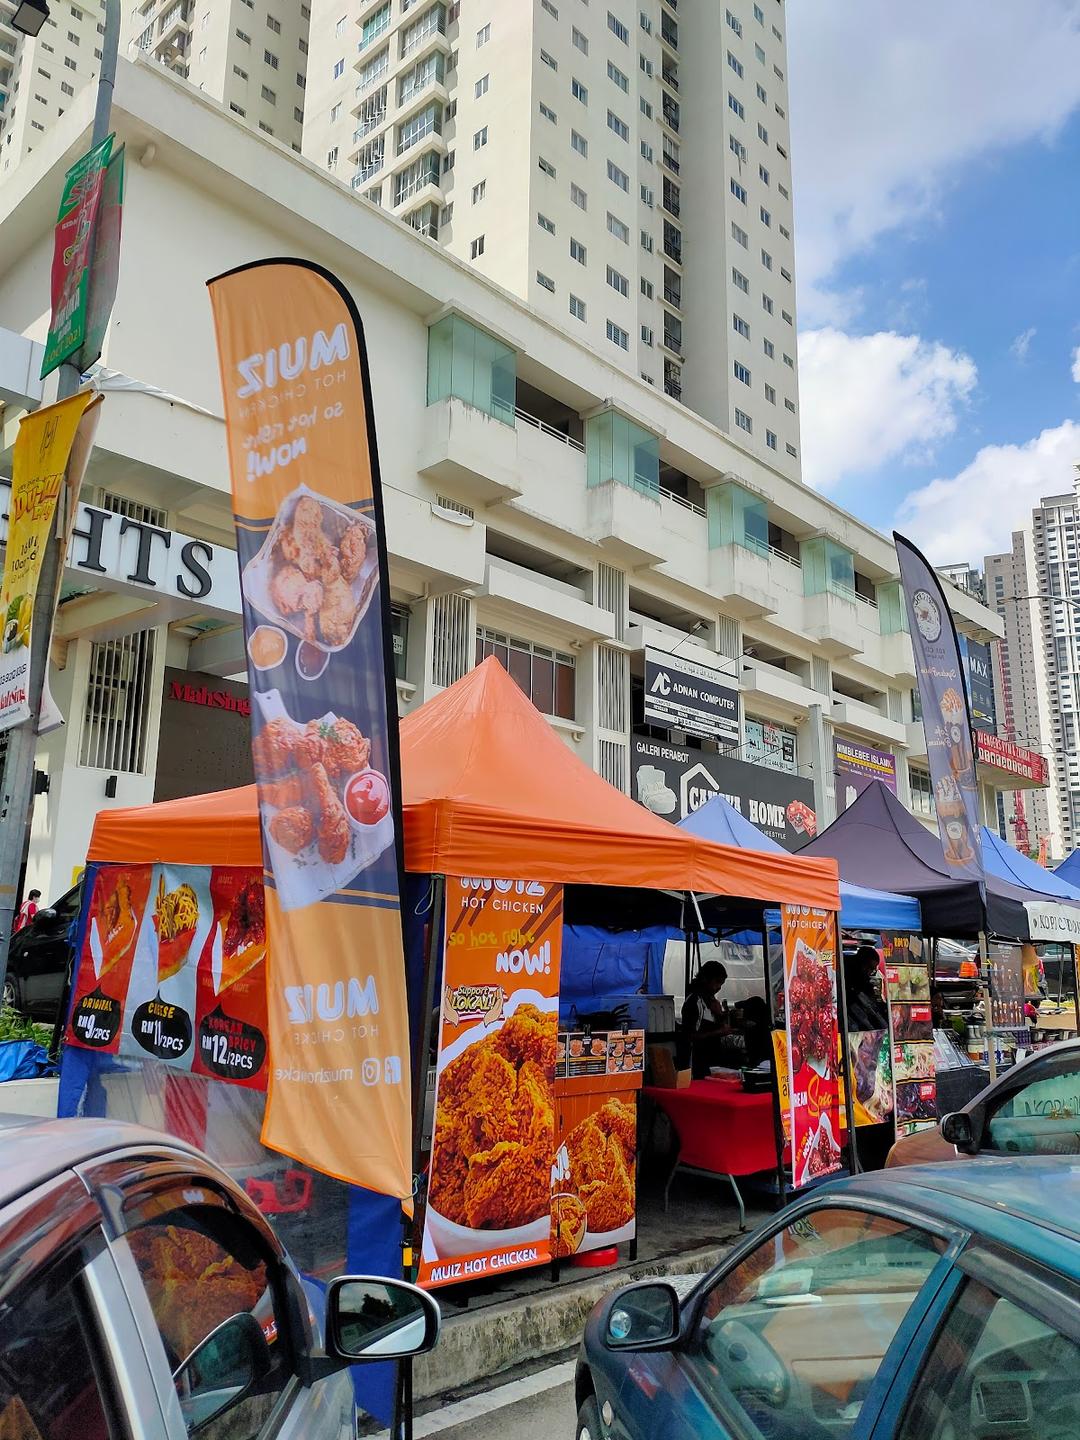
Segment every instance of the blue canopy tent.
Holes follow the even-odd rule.
[[[915,898],[866,888],[848,883],[841,878],[840,887],[841,902],[840,923],[843,929],[921,932],[921,915],[919,903]],[[680,822],[681,828],[708,840],[745,849],[776,852],[784,848],[763,833],[721,796],[715,796]]]
[[[1007,881],[1046,896],[1080,903],[1080,851],[1076,851],[1053,872],[1023,854],[987,827],[982,827],[983,858],[986,871]]]

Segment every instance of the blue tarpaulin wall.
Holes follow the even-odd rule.
[[[402,1277],[403,1218],[398,1200],[322,1176],[315,1176],[315,1195],[326,1216],[311,1233],[344,1273]],[[58,1116],[82,1115],[145,1122],[161,1110],[164,1087],[171,1074],[198,1086],[202,1077],[191,1077],[158,1061],[106,1055],[75,1046],[63,1047],[58,1100]],[[262,1093],[214,1080],[204,1080],[210,1113],[204,1150],[243,1185],[244,1170],[301,1169],[295,1162],[258,1144],[264,1098]],[[351,1367],[358,1405],[384,1426],[392,1420],[394,1364],[382,1363]],[[268,1217],[307,1279],[321,1289],[331,1274],[312,1272],[314,1257],[305,1253],[304,1235],[295,1229],[288,1215],[278,1222],[272,1214]],[[76,955],[81,955],[98,864],[87,866],[82,908],[76,932]],[[234,1150],[248,1157],[238,1164],[231,1157]]]

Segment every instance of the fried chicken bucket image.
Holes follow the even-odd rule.
[[[546,1240],[549,1232],[551,1172],[555,1135],[553,1081],[558,1017],[530,1003],[521,1003],[501,1025],[470,1044],[445,1066],[439,1077],[429,1191],[428,1226],[440,1258],[472,1252],[488,1243],[472,1232],[502,1232],[489,1241],[498,1245]]]
[[[374,527],[367,518],[302,486],[283,501],[265,542],[244,569],[242,580],[243,593],[263,615],[305,641],[325,651],[339,651],[350,643],[369,605],[378,580],[378,562]]]
[[[212,971],[215,993],[219,995],[244,977],[264,958],[266,951],[265,893],[261,876],[251,876],[235,896],[226,921],[218,927],[212,954]]]

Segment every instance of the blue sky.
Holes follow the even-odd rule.
[[[1042,494],[1071,489],[1080,438],[1080,0],[906,0],[787,0],[800,330],[800,367],[804,470],[808,482],[883,530],[898,524],[940,561],[974,560],[1003,547]]]

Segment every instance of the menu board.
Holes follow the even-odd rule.
[[[1025,990],[1022,951],[1021,946],[1000,941],[991,941],[988,950],[989,979],[993,1008],[993,1030],[1016,1030],[1028,1028],[1025,1013]]]
[[[262,871],[251,867],[158,866],[102,866],[96,870],[67,1033],[70,1045],[138,1059],[155,1059],[178,1069],[253,1088],[267,1088],[266,930]]]
[[[896,1129],[898,1137],[915,1133],[934,1124],[937,1119],[936,1065],[934,1051],[929,971],[919,937],[887,937],[883,945],[885,963],[886,993],[889,1004]]]
[[[558,1036],[555,1077],[570,1079],[587,1076],[635,1074],[642,1074],[644,1069],[645,1035],[643,1030],[619,1030],[610,1032],[580,1031],[560,1032]]]

